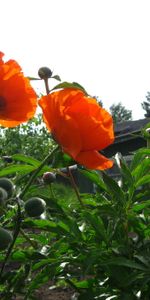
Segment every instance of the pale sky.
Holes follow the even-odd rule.
[[[12,58],[18,61],[22,68],[25,75],[32,76],[37,76],[38,70],[41,66],[46,66],[52,69],[54,74],[58,74],[63,81],[75,81],[81,84],[86,89],[89,94],[98,96],[103,101],[104,107],[108,109],[113,103],[121,102],[128,109],[133,110],[133,119],[139,119],[144,117],[144,111],[141,107],[141,102],[145,100],[145,96],[150,89],[150,0],[0,0],[0,51],[5,53],[7,59]]]

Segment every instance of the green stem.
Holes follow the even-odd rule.
[[[10,255],[16,240],[20,231],[21,223],[22,222],[21,209],[20,204],[18,198],[16,198],[18,208],[17,211],[17,217],[16,221],[14,234],[13,236],[13,240],[8,249],[6,254],[5,259],[2,265],[2,267],[0,273],[0,281],[5,267],[5,266]]]
[[[84,208],[84,205],[79,194],[79,192],[75,182],[72,174],[68,166],[67,168],[70,179],[70,183],[71,181],[72,187],[73,187],[76,194],[78,200],[81,206]]]
[[[24,231],[20,228],[20,232],[22,235],[26,240],[29,244],[31,244],[32,247],[36,250],[37,250],[37,248],[34,242],[34,241],[31,240]]]
[[[52,188],[52,184],[49,184],[49,188],[50,192],[52,198],[55,199],[55,196]]]
[[[58,144],[52,151],[52,152],[48,154],[39,166],[34,172],[30,178],[30,179],[25,187],[21,193],[19,197],[22,199],[25,194],[38,174],[44,166],[51,158],[55,152],[56,152],[59,147]]]
[[[48,82],[48,78],[45,78],[44,80],[46,92],[47,94],[48,95],[50,91],[49,88]]]

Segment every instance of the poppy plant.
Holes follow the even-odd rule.
[[[112,167],[113,162],[98,152],[114,142],[113,121],[111,115],[97,103],[95,99],[86,96],[81,90],[73,88],[66,88],[49,94],[43,97],[38,101],[43,111],[44,120],[53,137],[62,148],[63,151],[71,156],[78,163],[90,169],[96,169],[103,170]]]
[[[0,125],[7,127],[14,127],[22,123],[27,121],[34,116],[37,105],[37,96],[35,92],[31,86],[28,78],[24,77],[23,72],[22,74],[21,68],[16,61],[12,60],[5,62],[2,59],[4,55],[1,51],[0,53]]]

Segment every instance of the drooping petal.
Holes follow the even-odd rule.
[[[94,151],[87,151],[81,152],[77,155],[76,160],[78,163],[84,166],[89,169],[91,169],[104,170],[112,167],[113,165],[113,161],[100,154],[99,152],[95,150],[96,151],[92,150]]]

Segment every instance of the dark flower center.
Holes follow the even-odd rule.
[[[0,96],[0,112],[3,111],[6,106],[6,102],[4,97],[2,96]]]

